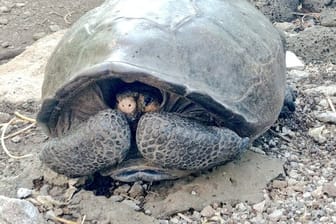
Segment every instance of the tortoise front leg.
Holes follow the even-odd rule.
[[[196,121],[182,117],[176,114],[171,114],[147,113],[139,120],[136,136],[136,141],[139,150],[145,159],[161,166],[189,170],[197,170],[209,168],[233,159],[241,153],[246,150],[249,145],[249,138],[241,138],[234,132],[226,128],[204,126]]]
[[[125,117],[122,113],[109,109],[100,112],[90,118],[85,122],[79,124],[63,135],[55,138],[51,138],[45,145],[40,155],[40,159],[49,167],[55,171],[66,175],[72,177],[88,175],[100,170],[114,165],[124,160],[130,147],[131,132]]]

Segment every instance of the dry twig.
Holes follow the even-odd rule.
[[[335,108],[333,104],[333,103],[328,95],[326,95],[327,100],[330,107],[333,112],[336,112]]]
[[[11,154],[7,148],[5,144],[5,134],[8,127],[11,123],[15,121],[16,118],[12,118],[9,122],[4,125],[2,130],[1,137],[1,145],[4,151],[10,158],[17,159],[21,159],[33,156],[33,154],[29,154],[21,156],[16,156]]]

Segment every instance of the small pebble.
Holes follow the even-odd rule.
[[[10,43],[6,41],[7,42],[3,42],[1,45],[2,48],[8,48],[10,45]]]
[[[114,194],[118,195],[119,194],[124,194],[126,195],[130,189],[130,186],[128,184],[124,184],[120,186],[114,190]]]
[[[317,140],[317,142],[322,144],[322,143],[326,142],[327,139],[322,135],[322,131],[324,130],[325,126],[320,126],[322,127],[313,128],[309,129],[309,133],[308,131],[309,136],[311,136],[316,142]]]
[[[147,209],[146,209],[144,213],[147,215],[152,215],[152,214],[151,210]]]
[[[20,8],[24,7],[26,4],[24,3],[17,3],[16,2],[15,7]]]
[[[116,202],[120,202],[125,199],[124,198],[124,197],[120,195],[112,195],[110,198],[111,201]]]
[[[12,10],[6,6],[1,6],[0,8],[0,12],[3,13],[8,13]]]
[[[252,206],[254,210],[260,213],[262,213],[263,212],[265,207],[266,201],[265,200],[259,203],[255,204]]]
[[[336,188],[335,184],[331,183],[327,183],[329,184],[325,184],[323,187],[322,192],[327,194],[330,197],[336,197]]]
[[[7,25],[9,22],[9,20],[5,18],[0,18],[0,25]]]
[[[279,221],[279,220],[283,214],[283,210],[281,209],[277,210],[276,210],[272,212],[269,216],[270,220],[274,222]]]
[[[33,190],[25,188],[19,188],[17,191],[17,198],[22,199],[26,198],[32,195]]]
[[[304,64],[301,59],[298,58],[293,52],[289,51],[287,51],[286,54],[286,67],[289,69],[303,70],[304,68]]]
[[[0,123],[4,123],[8,122],[11,118],[11,115],[7,113],[3,112],[0,112]]]
[[[170,222],[174,224],[178,224],[179,223],[179,219],[175,217],[174,217],[170,219]]]
[[[42,37],[46,36],[46,33],[44,32],[40,32],[33,34],[32,38],[34,39],[32,40],[36,40],[35,41],[42,38]]]
[[[272,186],[275,188],[279,188],[280,189],[284,188],[288,186],[288,182],[287,181],[275,180],[272,182]]]
[[[49,28],[52,32],[56,32],[62,29],[57,25],[56,24],[54,25],[50,25]]]
[[[134,201],[130,200],[125,200],[120,203],[122,203],[129,206],[131,208],[136,211],[140,211],[142,209],[137,205],[136,204]]]
[[[204,208],[203,209],[200,213],[203,217],[212,217],[215,213],[216,211],[209,205]]]
[[[18,143],[21,142],[21,138],[22,137],[16,136],[12,138],[11,137],[11,141],[14,143]]]
[[[135,182],[129,191],[129,193],[128,191],[130,197],[135,198],[140,197],[138,196],[143,196],[144,194],[144,190],[141,184],[137,182]]]

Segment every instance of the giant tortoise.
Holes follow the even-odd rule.
[[[40,155],[41,160],[49,167],[57,172],[72,177],[89,175],[98,172],[111,175],[114,179],[122,181],[154,181],[177,178],[192,172],[207,169],[231,160],[247,149],[252,141],[268,129],[276,120],[283,105],[285,92],[285,59],[282,38],[266,17],[258,11],[245,0],[178,0],[108,0],[99,7],[89,12],[81,18],[69,29],[53,53],[47,64],[42,91],[43,103],[37,118],[40,125],[49,137]]]

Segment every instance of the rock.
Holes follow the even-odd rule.
[[[12,138],[11,137],[11,141],[14,143],[18,143],[21,142],[21,137],[20,136],[16,136]]]
[[[336,27],[313,26],[313,27],[305,29],[304,31],[300,32],[296,35],[290,36],[287,40],[288,49],[294,52],[298,56],[303,58],[305,63],[327,61],[329,61],[336,64]]]
[[[179,223],[179,219],[175,217],[174,217],[170,219],[170,222],[174,224],[178,224]]]
[[[43,80],[44,70],[47,60],[55,47],[65,32],[61,31],[41,39],[25,50],[24,52],[7,63],[0,66],[0,98],[13,103],[25,102],[31,99],[37,101],[41,99],[41,88]]]
[[[60,30],[62,29],[57,25],[53,24],[55,25],[50,25],[49,27],[50,31],[55,32],[59,31]]]
[[[37,208],[33,206],[34,205],[29,202],[24,200],[19,199],[15,199],[2,196],[0,196],[0,223],[13,224],[34,224],[39,223],[43,224],[46,223],[43,219]]]
[[[145,198],[149,199],[143,208],[151,210],[154,217],[164,217],[193,208],[200,211],[207,206],[216,201],[226,202],[233,201],[247,201],[252,204],[262,201],[264,198],[263,190],[269,182],[280,174],[283,174],[283,161],[275,159],[249,151],[242,155],[240,160],[237,160],[218,167],[211,173],[197,177],[191,181],[187,181],[183,179],[175,181],[173,186],[169,190],[167,196],[161,197]],[[195,195],[190,195],[191,190],[198,193]]]
[[[112,195],[110,198],[111,201],[114,202],[120,202],[125,199],[124,198],[124,197],[119,195]]]
[[[24,3],[17,3],[16,2],[15,7],[20,8],[24,7],[26,4]]]
[[[140,197],[138,196],[143,196],[144,194],[144,189],[142,185],[140,183],[136,182],[135,182],[129,191],[129,193],[128,191],[130,197],[135,198]]]
[[[275,222],[279,221],[282,215],[283,215],[283,210],[281,209],[279,209],[274,211],[269,215],[269,219],[274,222]]]
[[[286,65],[287,69],[290,69],[303,70],[305,66],[304,65],[304,64],[294,53],[290,51],[286,51]]]
[[[148,209],[144,211],[145,214],[150,216],[152,214],[150,210],[148,210]]]
[[[256,212],[261,213],[263,212],[265,207],[266,201],[267,200],[264,200],[261,202],[253,205],[252,207]]]
[[[125,200],[120,203],[127,205],[128,206],[135,211],[140,211],[141,209],[134,201],[130,200]]]
[[[287,181],[275,180],[272,182],[272,186],[275,188],[279,188],[280,189],[284,188],[288,186],[288,182]]]
[[[323,188],[324,187],[319,186],[321,187],[319,187],[315,190],[312,192],[312,196],[317,199],[321,197],[323,194],[323,190],[322,192]]]
[[[274,23],[274,25],[276,28],[281,30],[287,32],[294,30],[295,28],[294,24],[289,22],[278,22]]]
[[[0,18],[0,25],[7,25],[9,22],[9,20],[5,18]]]
[[[17,198],[22,199],[26,198],[32,195],[33,190],[25,188],[19,188],[17,192]]]
[[[325,9],[327,10],[323,10],[320,15],[320,19],[321,23],[322,26],[331,27],[336,27],[336,10],[334,9]]]
[[[336,112],[327,111],[327,112],[322,113],[317,115],[316,118],[321,121],[323,122],[336,124]]]
[[[336,197],[336,187],[335,183],[327,183],[329,184],[325,184],[322,189],[322,192],[326,194],[330,197]]]
[[[121,194],[126,195],[127,195],[127,194],[130,189],[130,185],[126,184],[124,184],[115,189],[113,193],[117,195]]]
[[[213,216],[214,216],[214,215],[216,211],[217,210],[215,210],[209,205],[205,207],[205,209],[204,207],[200,213],[203,217],[207,217],[209,218]]]
[[[8,13],[12,10],[6,6],[1,6],[0,8],[0,12],[3,13]]]
[[[312,195],[310,192],[306,192],[302,195],[304,199],[309,199]]]
[[[309,136],[310,136],[316,141],[319,143],[323,143],[326,142],[327,138],[322,135],[323,129],[324,131],[325,126],[320,126],[322,127],[313,128],[309,129],[309,133],[308,131]]]
[[[2,48],[6,48],[10,46],[10,43],[6,41],[2,43],[1,46]]]
[[[32,37],[34,39],[32,40],[36,40],[35,41],[44,37],[45,35],[46,37],[46,33],[44,32],[37,32],[39,33],[34,33]]]
[[[11,119],[11,115],[7,113],[4,112],[0,112],[0,123],[6,123]]]

